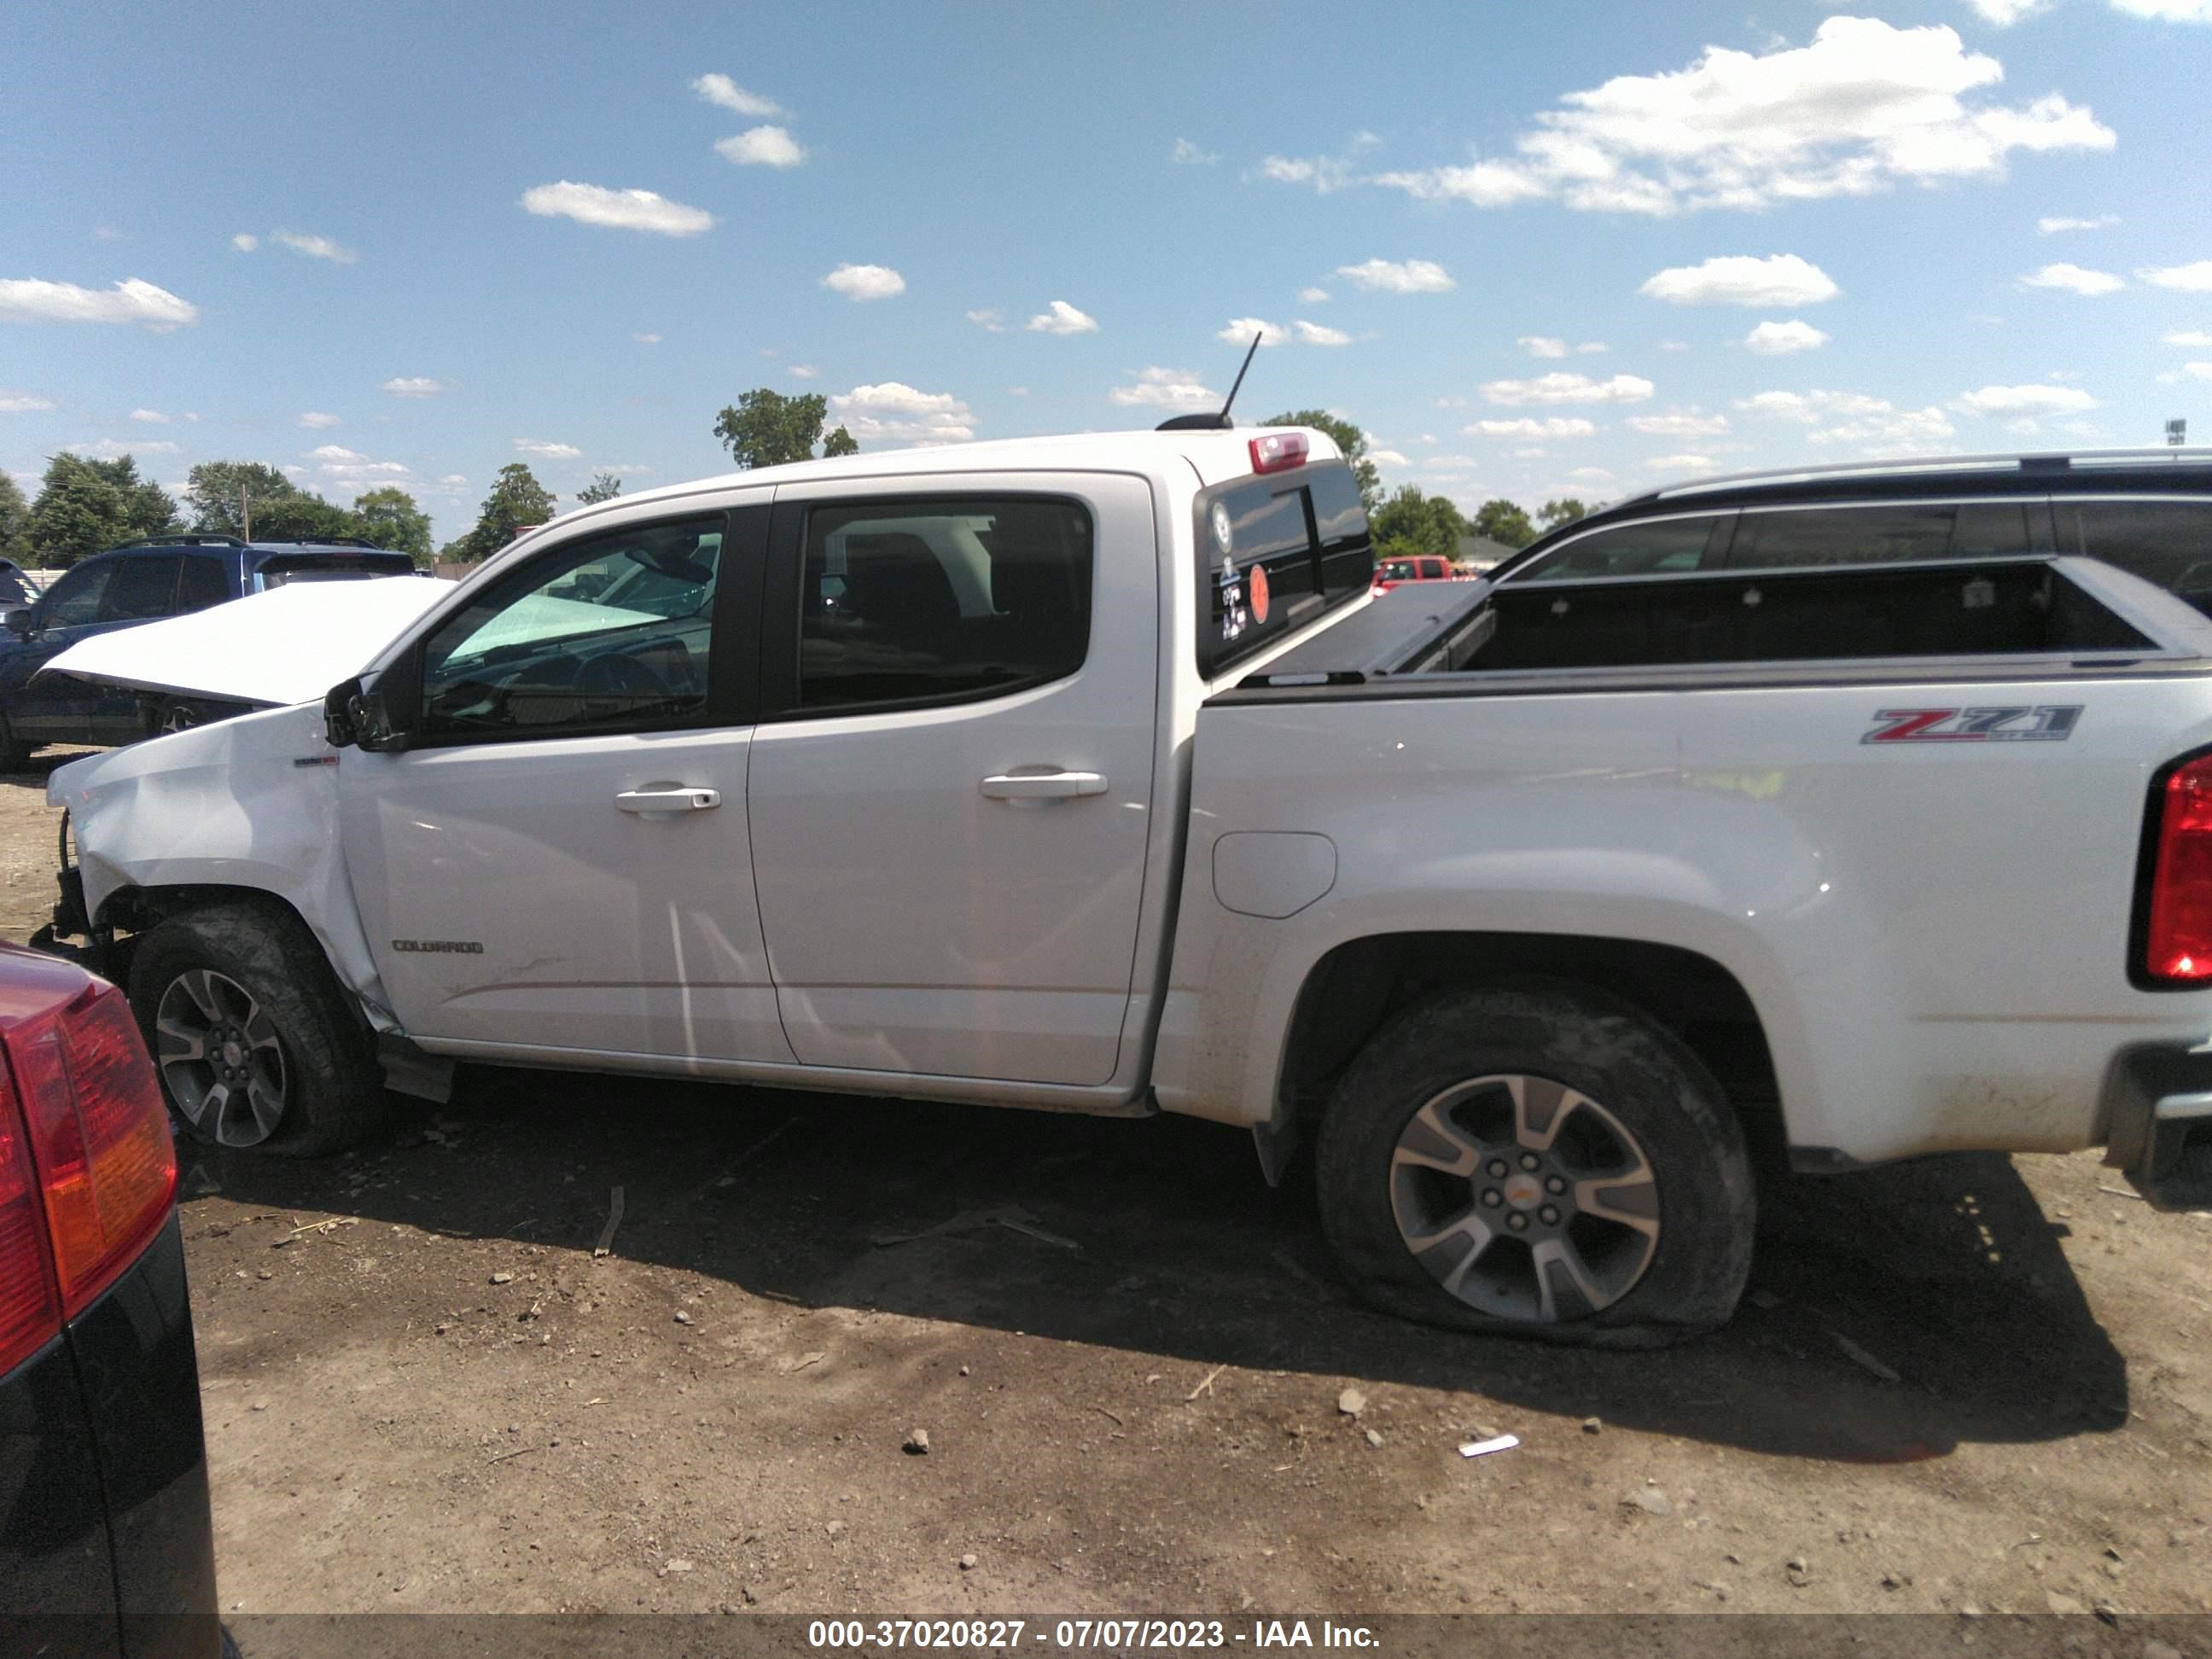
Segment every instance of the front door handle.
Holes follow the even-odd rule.
[[[721,798],[718,790],[685,786],[662,786],[624,792],[615,796],[614,803],[618,810],[635,814],[655,814],[703,811],[718,807]]]
[[[1012,800],[1055,799],[1103,794],[1109,785],[1104,775],[1083,771],[1058,770],[1050,772],[1003,774],[985,777],[980,787],[987,798]]]

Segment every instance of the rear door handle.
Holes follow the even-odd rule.
[[[1061,770],[1052,772],[991,775],[981,781],[981,790],[988,798],[1012,800],[1035,800],[1063,799],[1103,794],[1109,786],[1105,775],[1091,772]]]
[[[629,791],[617,794],[613,801],[618,810],[635,814],[654,814],[703,811],[718,807],[721,799],[718,790],[685,786],[670,786]]]

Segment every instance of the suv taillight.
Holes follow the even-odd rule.
[[[97,984],[50,1016],[17,1026],[6,1042],[13,1079],[12,1098],[0,1127],[9,1145],[0,1155],[0,1371],[25,1356],[86,1307],[136,1259],[168,1218],[176,1182],[174,1152],[159,1085],[125,999],[112,987]]]
[[[2212,754],[2184,763],[2169,774],[2157,799],[2156,842],[2148,902],[2143,973],[2152,981],[2173,987],[2212,982]]]

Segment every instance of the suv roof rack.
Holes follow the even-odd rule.
[[[1613,505],[1636,500],[1668,500],[1735,488],[1760,485],[1780,486],[1800,482],[1863,477],[1929,476],[1949,472],[1986,471],[2011,468],[2024,473],[2051,473],[2085,468],[2212,464],[2212,447],[2154,446],[2133,448],[2025,453],[2014,453],[1931,457],[1918,460],[1866,461],[1726,474],[1659,489]]]
[[[325,546],[354,548],[382,551],[390,550],[372,541],[359,537],[338,535],[299,537],[259,538],[252,544],[255,546],[290,547]]]
[[[208,533],[180,533],[135,538],[103,550],[112,551],[155,547],[181,546],[218,546],[242,548],[248,544],[237,538],[227,534]]]

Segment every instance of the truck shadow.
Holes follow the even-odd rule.
[[[1325,1253],[1304,1170],[1272,1191],[1242,1133],[1186,1120],[1114,1121],[563,1074],[464,1070],[453,1104],[348,1159],[303,1164],[212,1152],[196,1156],[228,1198],[589,1251],[605,1221],[610,1187],[626,1189],[617,1252],[804,1307],[865,1308],[1217,1365],[1345,1376],[1484,1396],[1498,1406],[1604,1422],[1782,1455],[1879,1463],[1942,1457],[1963,1442],[2032,1441],[2120,1428],[2129,1412],[2125,1363],[2092,1314],[2048,1220],[2007,1159],[1991,1155],[1933,1158],[1845,1178],[1789,1182],[1769,1205],[1750,1297],[1725,1331],[1659,1353],[1603,1354],[1426,1329],[1364,1310],[1346,1292]]]

